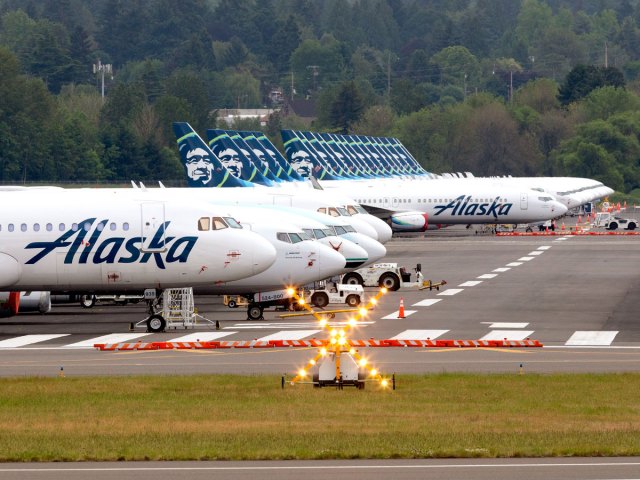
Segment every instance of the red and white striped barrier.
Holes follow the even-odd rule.
[[[330,340],[311,339],[311,340],[228,341],[192,342],[147,342],[100,344],[95,344],[93,347],[101,351],[168,350],[218,349],[275,348],[315,348],[328,347],[333,345]],[[434,340],[428,339],[424,340],[376,339],[366,340],[347,340],[345,346],[358,348],[367,347],[376,347],[380,348],[393,347],[436,348],[527,348],[544,346],[537,340]]]

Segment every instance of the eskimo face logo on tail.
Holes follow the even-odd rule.
[[[500,196],[497,197],[490,203],[471,202],[472,197],[462,195],[445,205],[438,205],[434,206],[435,212],[434,216],[437,216],[451,209],[451,216],[492,216],[497,219],[500,216],[508,215],[513,205],[512,203],[500,202]]]
[[[41,249],[38,253],[28,260],[25,264],[35,264],[51,253],[60,248],[69,247],[64,258],[64,264],[83,264],[146,263],[153,257],[158,268],[165,269],[165,263],[185,263],[198,239],[194,236],[177,237],[165,236],[165,232],[171,221],[164,222],[155,233],[148,245],[149,250],[165,249],[163,253],[141,251],[142,243],[147,238],[135,237],[127,239],[123,237],[116,237],[100,238],[109,220],[105,219],[96,224],[96,218],[90,218],[78,223],[78,228],[69,230],[53,241],[47,242],[33,242],[27,245],[24,249]]]
[[[290,163],[299,175],[305,177],[309,177],[313,169],[313,165],[311,161],[308,153],[303,151],[298,151],[292,155]]]
[[[209,153],[205,150],[201,148],[196,148],[185,153],[185,164],[187,175],[192,182],[204,185],[208,184],[212,179],[214,167]]]
[[[233,175],[238,178],[241,178],[243,166],[242,160],[241,162],[240,158],[240,154],[235,150],[231,148],[227,148],[218,153],[220,160],[227,170]]]

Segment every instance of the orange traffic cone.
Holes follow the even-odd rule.
[[[617,204],[617,211],[620,212],[621,210],[621,206],[619,201]]]
[[[564,221],[561,226],[561,230],[563,231],[565,230],[565,226]]]
[[[400,303],[398,314],[398,319],[404,319],[405,317],[405,313],[403,299],[401,296]]]

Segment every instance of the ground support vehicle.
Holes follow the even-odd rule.
[[[353,386],[359,389],[364,389],[367,376],[367,371],[359,366],[356,360],[348,353],[338,352],[329,352],[322,360],[319,364],[317,373],[313,375],[312,380],[314,387],[318,388],[328,386],[333,386],[340,389],[344,386]]]
[[[149,316],[145,319],[131,326],[138,327],[146,326],[147,331],[155,333],[162,332],[168,329],[191,329],[202,326],[218,328],[217,322],[207,319],[196,313],[194,302],[193,288],[187,288],[165,289],[160,297],[156,297],[152,298],[150,293],[145,292],[145,298],[147,299],[149,307]]]
[[[97,304],[110,302],[119,305],[125,305],[129,303],[138,303],[146,298],[142,295],[100,295],[86,294],[79,297],[80,305],[85,308],[91,308]]]
[[[442,280],[438,282],[434,282],[430,280],[425,280],[421,270],[421,264],[417,264],[414,269],[416,281],[411,282],[411,273],[407,271],[405,267],[400,266],[396,263],[378,263],[346,274],[342,276],[341,281],[344,284],[349,284],[373,287],[384,287],[391,291],[396,291],[401,287],[405,288],[434,289],[439,289],[439,287],[446,284],[446,281]]]
[[[305,291],[305,298],[308,298],[312,305],[323,308],[331,304],[345,304],[352,308],[360,305],[363,301],[364,295],[364,291],[362,285],[347,284],[343,284],[332,282],[316,282],[313,287]]]
[[[602,227],[609,230],[616,230],[620,228],[628,230],[635,230],[638,226],[637,220],[631,219],[627,219],[619,217],[614,215],[610,212],[599,212],[596,214],[596,218],[594,222],[594,226],[598,227]]]

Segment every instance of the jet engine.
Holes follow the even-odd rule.
[[[17,315],[19,309],[20,299],[20,292],[0,292],[0,318],[6,318],[11,317]]]
[[[7,318],[17,315],[20,310],[21,313],[30,312],[38,312],[42,314],[49,312],[51,309],[51,296],[49,291],[30,291],[28,292],[0,292],[0,318]]]
[[[428,221],[428,214],[426,213],[415,211],[411,211],[407,212],[398,212],[391,215],[391,226],[393,231],[402,232],[424,232],[429,228]]]

